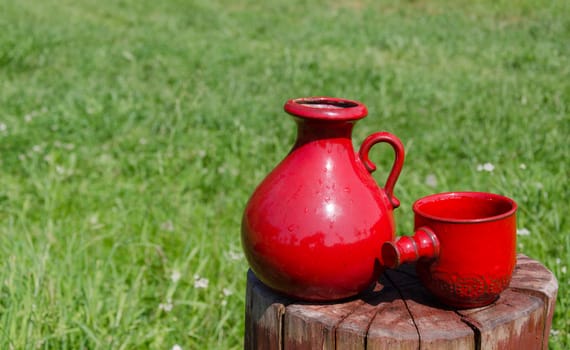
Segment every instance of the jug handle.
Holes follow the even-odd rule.
[[[388,132],[377,132],[368,136],[363,142],[359,151],[359,157],[370,174],[376,170],[376,166],[369,158],[369,152],[373,145],[381,142],[385,142],[392,146],[395,152],[395,158],[389,175],[383,188],[390,201],[393,208],[396,208],[400,206],[399,200],[394,196],[393,191],[395,185],[403,166],[405,154],[403,145],[399,138]]]

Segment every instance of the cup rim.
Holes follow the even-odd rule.
[[[517,209],[517,204],[513,199],[496,193],[472,191],[456,191],[452,192],[447,192],[432,194],[421,198],[415,201],[412,208],[415,214],[423,217],[441,222],[456,223],[466,224],[473,223],[490,222],[500,220],[514,215]],[[506,203],[510,204],[510,209],[498,215],[491,216],[475,219],[459,219],[447,217],[428,214],[422,211],[421,207],[426,204],[458,197],[464,197],[488,200]]]

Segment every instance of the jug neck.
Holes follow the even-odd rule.
[[[320,141],[325,142],[336,140],[342,142],[347,142],[352,146],[352,132],[355,122],[356,121],[329,121],[309,120],[301,118],[295,118],[297,125],[297,137],[294,148],[299,147],[308,143]]]
[[[364,118],[367,114],[367,107],[358,101],[329,97],[308,97],[288,100],[284,107],[285,111],[294,117],[298,127],[297,141],[295,147],[303,145],[307,143],[319,140],[332,139],[342,140],[351,144],[351,137],[354,124],[360,119]]]

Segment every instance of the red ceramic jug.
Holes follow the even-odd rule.
[[[336,300],[356,295],[371,286],[383,271],[380,252],[383,243],[394,239],[395,228],[392,210],[400,205],[392,192],[404,162],[404,149],[399,139],[388,132],[376,132],[365,139],[357,155],[354,150],[351,137],[354,124],[367,115],[367,109],[362,103],[344,99],[322,97],[288,100],[283,108],[293,116],[297,124],[297,140],[287,157],[264,179],[251,196],[244,211],[242,223],[242,245],[251,268],[258,278],[269,287],[289,296],[306,300]],[[371,175],[376,168],[368,156],[370,148],[378,142],[386,142],[395,149],[395,159],[384,188],[378,186]]]

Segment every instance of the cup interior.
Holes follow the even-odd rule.
[[[423,198],[414,203],[413,209],[416,214],[432,219],[440,221],[453,222],[477,222],[498,220],[509,216],[515,213],[517,207],[515,202],[511,199],[507,197],[495,194],[482,192],[452,192],[432,195]]]

